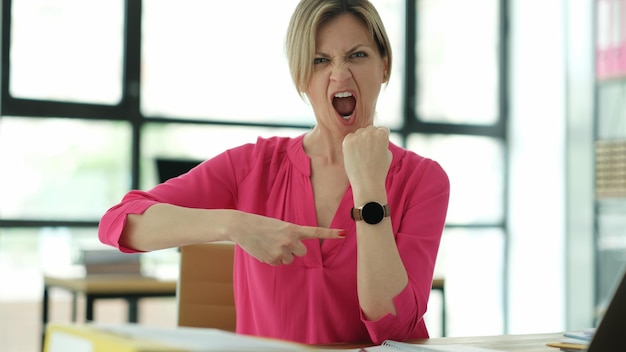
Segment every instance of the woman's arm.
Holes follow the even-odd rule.
[[[163,203],[151,204],[143,213],[128,213],[122,226],[117,245],[126,251],[149,251],[206,242],[225,241],[235,242],[251,255],[263,262],[273,265],[290,264],[296,256],[305,256],[306,248],[301,240],[309,238],[339,239],[346,235],[343,230],[301,226],[267,217],[229,209],[205,209],[191,208]]]
[[[375,321],[389,314],[405,316],[401,319],[408,324],[410,319],[414,325],[425,311],[432,278],[432,273],[444,223],[449,193],[449,185],[447,177],[441,168],[433,162],[422,164],[427,167],[418,172],[418,178],[407,175],[413,179],[419,179],[419,188],[415,189],[410,182],[400,186],[406,200],[398,203],[406,204],[407,209],[395,204],[396,208],[391,210],[391,215],[399,218],[393,219],[394,229],[391,216],[384,218],[380,223],[373,225],[360,221],[356,221],[357,239],[357,290],[364,318],[370,321]],[[388,150],[388,129],[370,127],[358,131],[344,140],[344,159],[353,191],[354,203],[357,207],[371,201],[387,204],[387,190],[385,184],[392,156]],[[404,302],[394,301],[404,289],[412,293],[402,295]],[[395,304],[402,304],[404,310],[397,313]],[[407,164],[403,167],[413,168]]]
[[[359,300],[363,313],[368,320],[376,320],[390,313],[396,314],[393,299],[408,284],[408,276],[397,249],[391,224],[390,217],[385,217],[380,223],[372,225],[362,221],[357,221],[356,225],[357,239],[357,289]],[[345,137],[343,144],[345,168],[352,188],[355,207],[359,207],[369,202],[377,202],[381,204],[388,204],[385,183],[392,157],[388,149],[389,143],[389,129],[371,126],[359,130]]]
[[[119,239],[119,244],[124,247],[140,251],[150,251],[205,242],[224,241],[231,241],[229,228],[233,228],[233,223],[238,215],[236,211],[230,210],[209,210],[190,208],[163,203],[157,203],[147,208],[143,214],[128,214],[127,219]]]

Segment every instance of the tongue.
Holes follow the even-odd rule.
[[[349,96],[351,97],[339,98],[335,97],[333,100],[333,105],[337,112],[342,116],[348,116],[352,114],[354,110],[355,109],[356,101],[353,96]]]

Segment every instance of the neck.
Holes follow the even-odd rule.
[[[339,163],[343,164],[343,159],[342,144],[344,136],[340,136],[335,134],[330,133],[327,131],[323,131],[318,127],[316,127],[306,135],[303,142],[305,152],[312,158],[320,158],[325,160],[331,164]]]

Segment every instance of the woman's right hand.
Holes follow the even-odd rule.
[[[231,239],[251,255],[260,261],[271,265],[290,264],[294,261],[295,256],[301,257],[307,254],[306,246],[301,241],[305,239],[341,239],[345,237],[345,230],[306,226],[302,226],[272,218],[238,211],[239,215],[235,217],[236,225],[230,228],[236,230],[230,234]],[[236,220],[241,217],[241,221]]]
[[[119,243],[123,247],[140,251],[150,251],[194,244],[229,240],[236,243],[248,253],[260,261],[272,265],[289,264],[293,262],[295,256],[306,256],[306,247],[301,241],[305,239],[342,239],[345,235],[345,230],[318,227],[302,226],[268,217],[231,209],[208,209],[188,208],[162,203],[150,207],[142,214],[129,214]]]

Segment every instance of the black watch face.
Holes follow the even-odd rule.
[[[369,224],[377,224],[381,222],[384,217],[384,209],[382,205],[375,202],[371,202],[364,205],[362,209],[362,217],[365,222]]]

